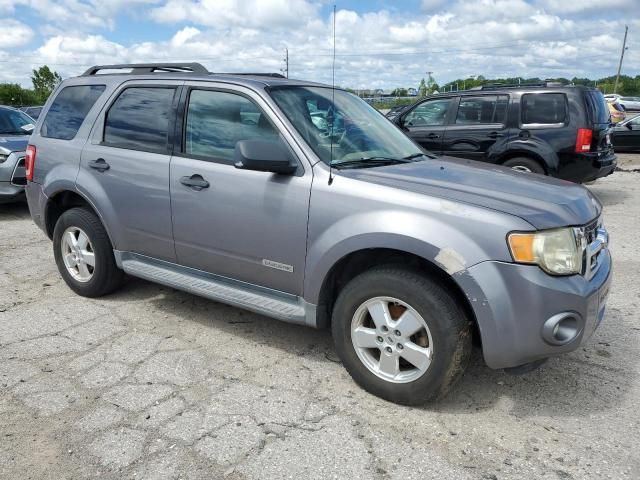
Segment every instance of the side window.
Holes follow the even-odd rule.
[[[168,133],[170,112],[175,90],[174,88],[151,87],[131,87],[122,91],[107,113],[105,123],[103,143],[110,146],[163,153],[168,151]]]
[[[448,109],[451,103],[451,98],[445,99],[437,99],[425,101],[409,113],[404,119],[405,126],[434,126],[443,125],[445,121]]]
[[[41,129],[41,134],[43,137],[67,140],[73,139],[76,135],[89,111],[106,88],[105,85],[84,85],[80,86],[71,86],[63,88],[57,95],[47,113]]]
[[[190,95],[188,104],[185,133],[185,154],[232,163],[235,146],[238,141],[256,138],[268,140],[277,140],[279,136],[277,131],[262,111],[250,100],[240,95],[226,92],[202,90],[193,90]]]
[[[524,94],[521,101],[522,119],[522,124],[564,124],[566,120],[566,98],[564,94],[560,93],[537,93],[533,94]]]
[[[504,95],[499,96],[462,97],[458,109],[455,124],[500,124],[504,123],[507,109],[508,97]]]

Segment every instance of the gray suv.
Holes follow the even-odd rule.
[[[376,395],[402,404],[418,404],[443,395],[464,371],[476,334],[488,366],[496,369],[534,365],[545,358],[574,350],[591,336],[603,318],[612,273],[601,204],[582,186],[470,160],[430,156],[365,102],[343,90],[268,74],[212,74],[199,64],[140,64],[93,67],[80,77],[64,81],[46,104],[27,149],[27,195],[32,217],[52,240],[56,262],[64,281],[78,294],[89,297],[103,296],[121,286],[125,273],[292,323],[330,329],[343,364],[358,384]],[[319,112],[325,122],[313,121]]]

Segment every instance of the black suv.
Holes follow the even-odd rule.
[[[434,153],[488,162],[508,166],[518,170],[543,174],[577,182],[588,182],[610,174],[616,169],[616,159],[610,139],[611,127],[608,108],[601,92],[594,88],[579,86],[564,86],[547,83],[536,85],[493,85],[465,91],[432,95],[414,104],[392,120],[420,145]]]

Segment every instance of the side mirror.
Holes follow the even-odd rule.
[[[634,126],[632,122],[629,122],[624,125],[630,130],[634,130]]]
[[[292,174],[297,170],[297,166],[294,162],[289,151],[281,142],[256,139],[237,141],[234,152],[234,164],[235,168],[241,169],[274,173],[288,175]]]

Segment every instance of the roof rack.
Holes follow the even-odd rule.
[[[102,70],[131,70],[130,74],[168,73],[191,73],[206,74],[210,73],[201,63],[147,63],[145,64],[127,64],[99,65],[93,66],[84,72],[82,76],[88,76],[95,75]]]
[[[279,73],[266,73],[236,72],[232,73],[228,72],[211,72],[212,74],[227,75],[250,76],[272,77],[275,78],[288,78],[283,75]]]
[[[558,87],[565,86],[562,82],[549,81],[534,83],[510,84],[499,84],[501,83],[483,85],[478,87],[473,87],[472,90],[486,90],[506,88],[520,88],[543,87]]]

